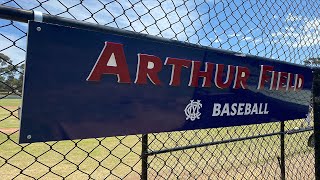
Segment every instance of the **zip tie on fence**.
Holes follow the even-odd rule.
[[[34,21],[39,22],[43,22],[43,13],[39,11],[34,10],[33,12],[34,16]]]

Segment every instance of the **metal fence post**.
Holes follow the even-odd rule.
[[[314,129],[315,147],[315,174],[316,180],[320,180],[320,69],[314,69],[313,74],[314,72],[313,87],[313,100],[314,120]]]
[[[281,121],[280,128],[280,133],[281,131],[280,138],[281,154],[280,153],[281,157],[280,164],[281,176],[281,180],[285,180],[285,131],[284,129],[285,125],[284,121]]]
[[[147,154],[148,148],[148,134],[143,134],[142,137],[142,147],[141,158],[142,164],[141,175],[141,179],[143,180],[147,180],[148,163],[148,158],[147,160],[148,156]]]

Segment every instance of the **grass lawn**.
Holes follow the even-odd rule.
[[[0,99],[0,129],[5,128],[19,128],[20,122],[18,119],[18,107],[21,106],[21,99]]]
[[[17,176],[22,179],[26,179],[30,176],[35,178],[52,179],[58,178],[58,175],[65,177],[67,176],[72,179],[87,179],[89,173],[93,179],[101,179],[105,177],[112,179],[122,178],[137,179],[141,170],[141,162],[140,158],[141,148],[141,137],[140,135],[68,141],[25,144],[18,145],[18,131],[13,133],[0,133],[0,177],[4,179],[11,179]],[[242,141],[174,152],[155,155],[148,158],[150,176],[169,178],[168,174],[174,174],[178,177],[182,174],[186,173],[193,174],[192,177],[205,172],[208,168],[213,172],[228,171],[236,168],[251,167],[259,167],[272,162],[273,164],[277,165],[277,157],[280,156],[280,136],[272,136],[263,138]],[[156,150],[201,143],[224,140],[261,134],[276,132],[280,131],[280,123],[263,124],[237,127],[220,128],[182,132],[161,133],[149,135],[149,150]],[[17,110],[21,103],[20,99],[0,99],[0,121],[0,129],[19,128],[19,121],[17,118]],[[300,154],[312,154],[314,149],[307,147],[307,140],[312,132],[306,132],[292,135],[286,135],[285,141],[287,157],[294,157]],[[302,124],[304,120],[286,121],[286,129],[291,129]],[[20,175],[20,169],[24,169]],[[50,168],[52,172],[48,173]]]
[[[0,99],[0,106],[20,106],[21,104],[21,99]]]

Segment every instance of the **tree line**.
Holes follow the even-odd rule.
[[[11,59],[6,55],[2,53],[0,53],[0,75],[1,73],[0,80],[0,93],[3,93],[14,92],[17,94],[21,94],[22,91],[23,81],[24,63],[16,65],[14,65]]]

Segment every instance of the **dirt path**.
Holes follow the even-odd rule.
[[[7,109],[18,109],[18,106],[0,106]]]
[[[19,128],[0,128],[0,132],[7,134],[11,134],[19,131]]]

